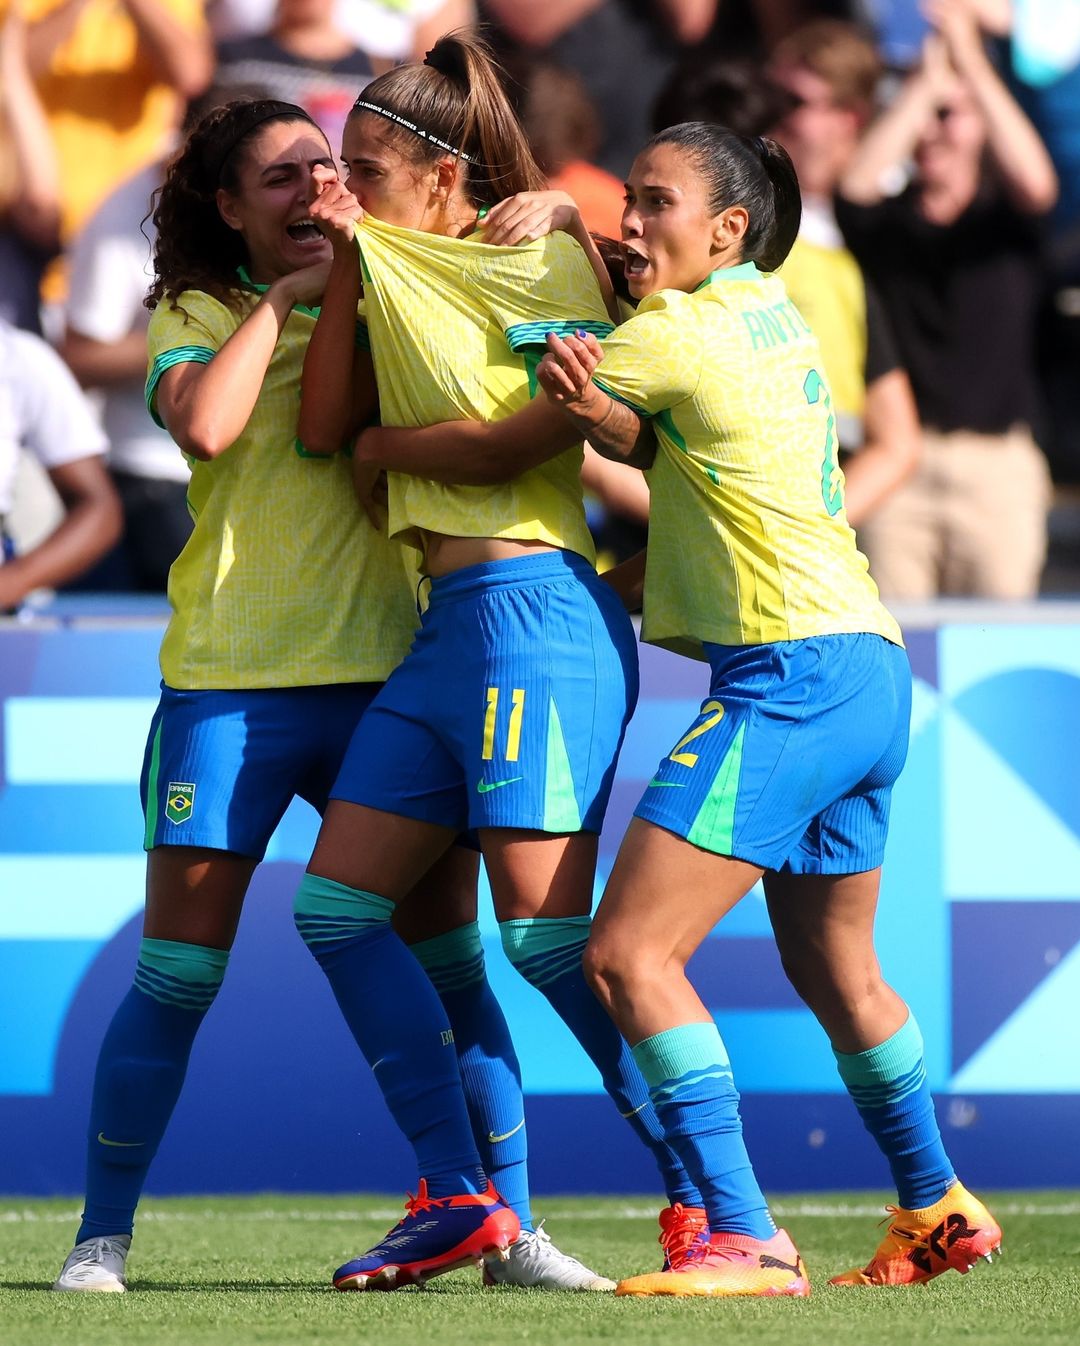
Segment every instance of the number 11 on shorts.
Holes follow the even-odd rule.
[[[514,688],[511,693],[511,706],[504,759],[508,762],[516,762],[519,756],[522,720],[526,689]],[[483,738],[482,760],[492,760],[494,754],[497,710],[500,694],[500,687],[495,686],[487,688]]]

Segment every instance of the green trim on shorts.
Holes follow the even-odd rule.
[[[728,855],[732,853],[734,825],[742,760],[745,721],[739,727],[715,776],[708,795],[700,808],[687,837],[691,843],[716,854]]]
[[[154,735],[149,766],[144,839],[143,846],[148,851],[154,848],[156,831],[158,820],[158,784],[160,768],[160,744],[163,725],[159,722]]]
[[[570,762],[556,705],[552,698],[549,705],[549,719],[547,739],[543,831],[555,833],[571,833],[580,831],[582,824]]]

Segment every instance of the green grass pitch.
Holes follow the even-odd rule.
[[[400,1213],[386,1197],[292,1197],[147,1199],[141,1209],[127,1295],[59,1295],[47,1291],[75,1234],[76,1202],[0,1200],[0,1342],[5,1346],[249,1346],[271,1342],[302,1346],[492,1346],[601,1343],[623,1346],[722,1346],[935,1346],[1080,1342],[1080,1192],[984,1194],[1004,1227],[1004,1255],[963,1277],[950,1272],[926,1287],[882,1290],[840,1290],[827,1285],[828,1276],[867,1259],[876,1243],[884,1196],[869,1194],[778,1198],[772,1208],[793,1235],[810,1270],[813,1292],[808,1300],[661,1301],[503,1289],[483,1291],[476,1271],[460,1271],[433,1282],[427,1290],[379,1294],[338,1294],[328,1287],[329,1275],[338,1264],[375,1242]],[[557,1243],[613,1278],[657,1267],[656,1207],[646,1199],[549,1199],[535,1203]]]

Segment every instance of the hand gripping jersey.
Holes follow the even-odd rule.
[[[837,462],[835,415],[816,340],[778,278],[749,263],[715,272],[692,294],[664,290],[643,300],[635,315],[606,340],[596,384],[654,422],[659,448],[649,479],[652,499],[642,638],[701,659],[701,643],[736,646],[795,640],[814,635],[869,632],[902,644],[898,625],[882,604],[843,511],[843,477]]]
[[[584,329],[602,337],[612,330],[590,263],[581,248],[563,232],[517,247],[497,247],[478,241],[480,234],[458,239],[393,227],[368,217],[357,228],[364,280],[364,306],[379,393],[381,421],[386,426],[424,426],[450,420],[496,421],[525,406],[536,390],[534,371],[549,331],[563,333]],[[530,539],[569,549],[592,560],[595,555],[582,508],[581,447],[576,447],[509,482],[490,486],[450,486],[399,473],[389,473],[389,533],[420,548],[423,530],[449,535]]]
[[[161,666],[165,684],[177,689],[276,688],[384,680],[406,654],[416,622],[415,569],[407,563],[412,554],[373,529],[355,500],[348,463],[338,454],[329,459],[305,455],[296,438],[301,368],[318,312],[297,306],[288,318],[268,368],[256,406],[239,439],[212,462],[193,461],[188,501],[195,523],[193,534],[170,572],[168,591],[173,613],[162,644]],[[185,291],[174,306],[166,300],[155,309],[150,322],[147,403],[155,417],[155,392],[163,372],[184,362],[209,363],[259,299],[254,292],[239,313],[200,291]]]

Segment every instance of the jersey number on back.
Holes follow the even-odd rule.
[[[816,405],[823,400],[823,405],[827,414],[821,483],[822,497],[829,516],[837,515],[843,504],[842,477],[838,461],[838,440],[836,432],[836,423],[827,386],[819,372],[813,368],[808,371],[803,384],[803,391],[809,405]]]

